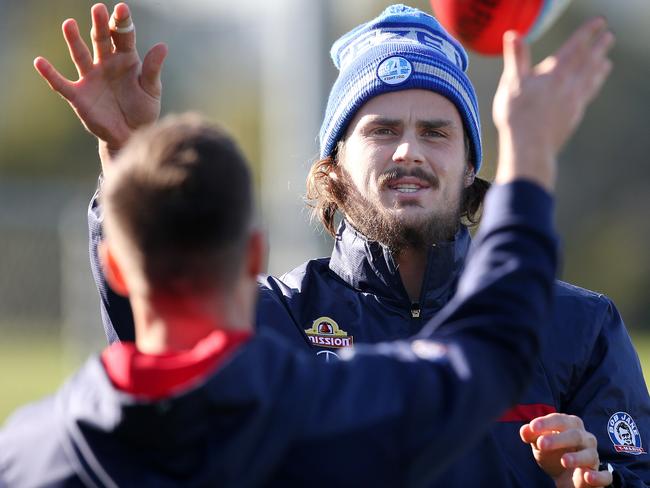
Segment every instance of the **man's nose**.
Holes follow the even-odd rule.
[[[424,162],[424,156],[422,150],[421,145],[413,135],[405,134],[398,143],[398,144],[393,155],[393,162],[400,164],[412,164],[410,163],[420,164]]]

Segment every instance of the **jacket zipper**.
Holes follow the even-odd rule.
[[[421,308],[420,304],[424,301],[426,293],[426,285],[428,282],[428,276],[431,271],[431,263],[428,255],[425,271],[422,282],[422,287],[420,291],[420,301],[412,302],[410,308],[411,318],[420,320],[421,316]]]

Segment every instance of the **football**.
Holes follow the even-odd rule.
[[[502,35],[509,30],[515,30],[526,37],[527,41],[532,42],[538,38],[548,29],[567,7],[571,0],[431,0],[431,5],[434,13],[439,22],[467,48],[485,55],[499,55],[502,51]]]

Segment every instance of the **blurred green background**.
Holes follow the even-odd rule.
[[[105,345],[95,288],[89,273],[85,214],[99,171],[95,140],[83,130],[66,102],[51,92],[31,66],[37,54],[49,59],[66,76],[77,79],[59,28],[65,18],[76,17],[83,33],[90,30],[89,9],[93,2],[78,0],[0,0],[4,14],[0,18],[0,353],[0,422],[17,405],[51,391],[90,353]],[[381,0],[292,0],[227,2],[219,0],[136,0],[130,3],[137,28],[140,55],[159,40],[167,43],[170,51],[163,75],[163,113],[198,110],[230,128],[254,164],[261,204],[271,239],[271,273],[286,271],[308,258],[330,253],[331,243],[301,209],[305,175],[318,150],[316,138],[329,87],[337,74],[327,55],[331,42],[350,28],[374,16],[392,2]],[[585,17],[605,14],[618,38],[612,54],[615,69],[600,97],[592,104],[581,127],[563,153],[558,194],[557,216],[565,253],[562,278],[613,297],[634,337],[646,374],[650,371],[650,218],[650,175],[648,171],[650,94],[650,4],[645,0],[626,0],[625,5],[604,0],[575,0],[554,27],[532,49],[537,60],[554,50]],[[472,55],[469,71],[480,96],[485,147],[484,178],[494,175],[495,133],[490,116],[491,101],[501,69],[501,60]],[[425,10],[431,10],[425,0],[406,2]]]

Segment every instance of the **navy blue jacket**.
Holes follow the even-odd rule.
[[[522,425],[539,416],[559,412],[580,416],[586,429],[597,437],[600,460],[614,466],[615,487],[650,487],[650,399],[638,357],[621,317],[612,301],[605,296],[558,280],[555,284],[555,306],[552,320],[543,332],[541,356],[535,365],[532,384],[516,406],[499,419],[488,435],[440,476],[435,486],[447,488],[475,486],[553,487],[554,483],[536,464],[530,447],[520,440],[519,430]],[[416,332],[441,309],[453,294],[471,242],[466,228],[461,230],[454,241],[436,246],[430,250],[422,295],[417,305],[410,302],[390,253],[376,242],[370,242],[344,222],[339,229],[331,258],[311,260],[280,278],[269,277],[264,280],[257,320],[259,328],[272,328],[291,338],[297,347],[306,345],[325,360],[335,359],[338,349],[322,342],[332,342],[328,334],[319,333],[318,327],[328,330],[334,327],[347,335],[338,339],[338,345],[376,342],[406,337]],[[610,430],[622,421],[630,426],[633,446],[624,446],[621,438]]]
[[[493,189],[486,208],[486,218],[454,298],[411,340],[358,347],[341,355],[343,360],[325,363],[283,341],[271,328],[264,328],[198,385],[159,401],[147,401],[114,389],[99,358],[92,358],[55,396],[16,412],[0,435],[0,485],[13,486],[300,486],[426,486],[455,457],[484,434],[495,417],[515,401],[527,384],[538,349],[538,335],[550,318],[556,252],[550,196],[533,184],[522,182]]]
[[[615,466],[618,485],[630,487],[650,486],[650,400],[637,355],[621,318],[613,303],[605,296],[559,281],[555,285],[556,303],[553,320],[543,335],[541,357],[535,367],[533,382],[518,407],[501,419],[475,449],[461,459],[441,478],[443,487],[475,486],[488,478],[500,486],[553,486],[551,480],[537,466],[527,445],[521,443],[518,432],[521,425],[537,416],[557,411],[582,417],[587,430],[597,436],[600,457]],[[341,345],[349,343],[370,343],[407,337],[415,333],[440,310],[453,294],[470,246],[469,232],[463,228],[452,242],[440,244],[430,250],[421,299],[415,307],[411,304],[390,253],[376,242],[370,242],[344,223],[339,230],[331,257],[311,260],[280,278],[269,277],[263,280],[257,321],[259,328],[272,328],[299,348],[307,348],[326,359],[334,358],[338,348],[314,344],[327,341]],[[89,213],[93,270],[100,290],[103,322],[109,341],[132,338],[133,326],[128,302],[117,296],[107,287],[98,267],[96,244],[101,238],[101,208],[93,201]],[[615,425],[618,412],[628,414],[637,426],[633,436],[639,450],[626,450],[616,436],[610,432],[610,420]],[[313,331],[315,321],[325,331],[337,327],[339,337]]]

